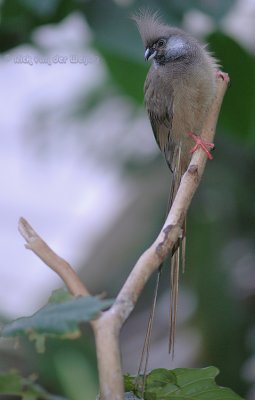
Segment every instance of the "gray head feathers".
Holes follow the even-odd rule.
[[[180,29],[166,25],[161,20],[158,13],[153,13],[147,9],[146,11],[142,11],[137,15],[133,16],[138,28],[145,48],[145,59],[150,60],[153,58],[156,64],[162,65],[175,60],[182,60],[185,62],[192,62],[199,52],[201,47],[197,41],[187,33]]]
[[[171,27],[162,22],[160,16],[158,12],[153,12],[149,10],[141,10],[138,14],[131,16],[136,23],[142,39],[145,48],[150,46],[161,37],[167,37],[173,34],[177,34],[182,32],[182,30],[177,28]]]
[[[157,40],[161,37],[167,36],[170,34],[171,28],[167,25],[162,22],[158,12],[153,13],[149,10],[143,10],[138,13],[140,14],[133,15],[133,19],[136,23],[142,39],[144,47],[149,47]]]
[[[215,61],[208,51],[193,37],[189,34],[178,28],[169,26],[162,22],[158,12],[151,12],[149,9],[141,11],[132,17],[136,23],[142,39],[145,49],[145,60],[151,60],[152,58],[157,65],[164,65],[167,63],[175,61],[181,62],[184,64],[197,62],[201,59],[207,58],[207,61],[213,63],[216,68],[217,66]]]
[[[158,12],[153,13],[149,10],[141,10],[138,14],[131,16],[136,23],[142,39],[145,48],[146,47],[150,46],[160,37],[162,37],[169,33],[169,28],[166,24],[162,23]]]

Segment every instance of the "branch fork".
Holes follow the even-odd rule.
[[[123,400],[124,392],[119,343],[120,330],[134,308],[141,293],[150,276],[156,271],[162,262],[173,248],[176,242],[182,235],[182,225],[194,194],[199,184],[208,158],[200,147],[193,155],[188,168],[183,176],[177,193],[164,225],[154,243],[140,256],[110,309],[100,314],[97,319],[90,321],[95,335],[100,387],[100,400]],[[24,218],[20,218],[18,230],[26,242],[26,247],[32,251],[50,268],[59,275],[73,296],[85,296],[90,294],[72,267],[49,247]],[[217,90],[215,98],[202,131],[202,139],[207,142],[213,142],[218,117],[224,95],[228,85],[229,79],[227,74],[221,73],[217,75]]]

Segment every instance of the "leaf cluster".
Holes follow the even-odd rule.
[[[200,369],[190,368],[179,368],[171,370],[163,369],[162,368],[153,370],[146,376],[144,393],[142,393],[142,389],[138,386],[143,386],[144,377],[140,376],[138,381],[136,377],[128,375],[125,376],[125,388],[128,392],[132,392],[140,398],[143,394],[145,400],[213,400],[241,400],[240,396],[236,394],[230,389],[218,386],[215,381],[215,378],[219,373],[218,369],[214,367],[209,367]]]

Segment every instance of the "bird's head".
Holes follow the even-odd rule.
[[[148,62],[148,60],[154,59],[157,64],[163,65],[169,62],[179,60],[189,60],[191,52],[191,47],[187,40],[179,34],[174,34],[174,33],[167,37],[161,37],[155,41],[152,45],[147,46],[145,50],[145,58]]]
[[[145,47],[145,52],[144,56],[146,61],[153,59],[156,64],[163,65],[169,62],[180,60],[187,62],[191,61],[196,51],[196,41],[183,31],[177,28],[171,27],[165,24],[160,21],[157,13],[151,14],[148,10],[133,17],[136,23]]]

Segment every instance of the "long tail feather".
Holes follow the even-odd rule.
[[[172,252],[170,279],[171,292],[170,297],[170,305],[169,328],[169,353],[172,354],[172,358],[174,358],[174,349],[176,329],[177,315],[178,296],[179,284],[179,275],[180,265],[182,265],[182,272],[185,268],[186,238],[186,219],[183,225],[183,234],[176,244]],[[181,162],[181,142],[175,152],[174,163],[175,167],[173,173],[173,181],[171,191],[172,195],[171,206],[179,187],[182,176],[184,171]]]
[[[187,229],[187,219],[185,218],[183,225],[183,231],[181,244],[182,252],[182,257],[181,261],[182,269],[182,273],[186,272],[185,271],[186,261],[186,241],[187,233],[186,235]]]
[[[152,329],[153,325],[156,306],[157,297],[160,279],[162,269],[162,265],[158,268],[157,274],[157,278],[155,287],[154,291],[153,300],[151,308],[147,326],[145,338],[142,351],[142,354],[138,370],[136,385],[137,386],[139,382],[140,376],[141,375],[143,375],[142,385],[141,389],[142,395],[143,396],[145,388],[145,382],[148,364],[149,358],[149,354],[151,339]]]
[[[186,235],[186,219],[183,226],[183,237],[179,239],[174,248],[172,253],[171,266],[171,285],[170,308],[169,337],[169,353],[172,353],[172,357],[174,357],[174,346],[176,329],[178,296],[179,276],[180,265],[181,263],[183,272],[185,268]],[[141,382],[140,378],[143,374],[142,387],[142,393],[144,392],[145,386],[145,381],[148,365],[152,331],[156,306],[159,284],[163,265],[161,265],[158,270],[156,282],[151,309],[149,316],[142,352],[141,358],[138,370],[137,379],[137,385]],[[167,217],[180,184],[183,171],[181,167],[181,143],[175,150],[175,165],[169,196],[166,213],[166,217]]]
[[[176,328],[177,312],[178,297],[179,277],[180,255],[180,247],[177,248],[179,249],[177,249],[172,257],[171,264],[171,284],[170,307],[170,316],[169,321],[170,325],[169,330],[169,353],[173,354],[172,355],[172,358],[174,358],[174,348]]]

